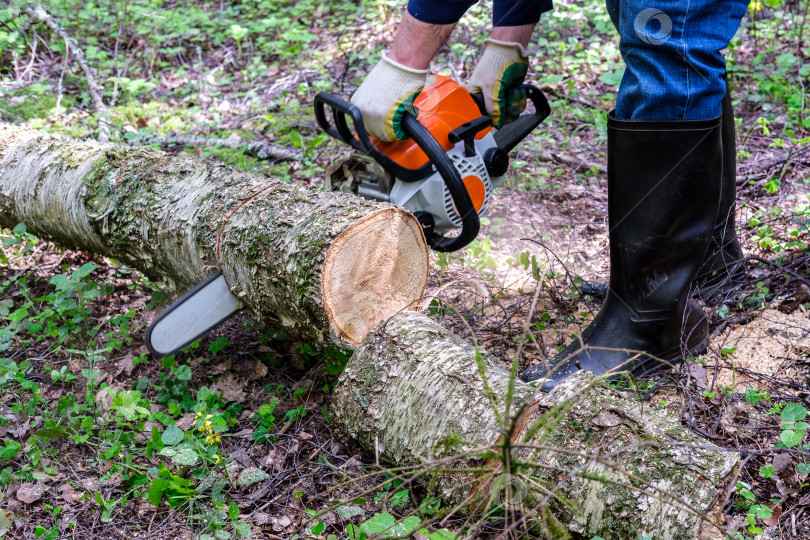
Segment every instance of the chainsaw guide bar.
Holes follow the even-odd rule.
[[[236,313],[241,307],[241,303],[237,297],[232,294],[221,271],[215,273],[176,300],[149,325],[146,334],[146,344],[151,353],[161,357],[177,353],[213,329]]]

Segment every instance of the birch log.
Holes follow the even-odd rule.
[[[518,380],[514,382],[511,422],[500,421],[495,411],[504,412],[509,383],[508,373],[493,356],[472,346],[420,313],[403,312],[386,319],[361,342],[340,378],[333,397],[335,417],[341,429],[392,466],[435,466],[435,491],[443,498],[444,506],[463,505],[477,497],[481,502],[468,508],[498,502],[519,503],[532,527],[558,535],[627,539],[651,536],[657,539],[695,539],[708,527],[702,518],[723,492],[739,459],[738,455],[706,444],[680,425],[678,417],[608,387],[587,373],[574,374],[547,395]],[[510,476],[503,472],[504,453],[494,445],[508,439],[512,443]],[[510,487],[511,502],[496,492],[504,486]],[[490,393],[485,388],[479,365],[483,367]],[[492,449],[489,453],[474,452],[482,447]],[[447,457],[450,450],[458,459]]]
[[[352,195],[314,190],[243,173],[187,155],[171,155],[149,148],[130,148],[71,140],[0,123],[0,226],[9,228],[24,220],[30,232],[66,247],[112,257],[157,278],[170,278],[182,289],[202,280],[219,266],[231,288],[257,318],[291,334],[357,344],[382,318],[408,307],[423,295],[428,269],[427,248],[419,224],[411,214],[390,205],[367,201]]]

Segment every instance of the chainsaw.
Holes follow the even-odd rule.
[[[354,150],[347,160],[330,169],[326,179],[330,189],[394,204],[411,211],[421,224],[428,244],[436,251],[449,252],[463,248],[476,238],[480,228],[480,216],[485,212],[494,191],[503,181],[509,165],[509,153],[550,114],[550,107],[543,93],[533,85],[522,85],[535,109],[495,132],[485,111],[483,95],[470,93],[448,77],[435,76],[435,82],[425,88],[414,103],[419,115],[405,114],[402,122],[403,130],[411,139],[387,143],[367,135],[360,110],[344,100],[323,92],[316,95],[314,103],[317,123],[328,134],[350,145]],[[218,271],[178,299],[152,321],[146,332],[146,345],[154,355],[164,356],[178,352],[226,320],[240,309],[241,303],[230,291],[222,272]],[[448,231],[460,229],[456,236],[444,236]]]
[[[469,93],[449,77],[434,75],[435,82],[425,87],[413,104],[419,115],[404,114],[402,129],[411,139],[393,142],[381,141],[367,134],[359,108],[326,92],[317,93],[314,101],[317,124],[329,135],[350,145],[354,150],[347,160],[330,169],[326,178],[329,189],[353,193],[362,197],[391,203],[411,211],[420,222],[429,246],[436,251],[449,252],[463,248],[475,239],[480,229],[480,217],[487,209],[494,190],[503,182],[509,163],[509,152],[538,126],[550,113],[549,104],[542,92],[533,85],[521,85],[535,108],[534,113],[521,115],[518,119],[493,133],[491,118],[485,114],[483,95]],[[444,236],[448,231],[460,229],[456,236]]]

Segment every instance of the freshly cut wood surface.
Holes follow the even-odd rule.
[[[335,327],[340,329],[341,336],[351,343],[359,343],[371,329],[385,317],[409,307],[423,295],[426,284],[426,273],[422,270],[428,257],[427,246],[419,224],[408,212],[386,209],[367,216],[342,232],[332,243],[327,253],[323,266],[323,292],[324,304]]]
[[[312,190],[280,181],[254,176],[188,155],[171,155],[149,148],[132,148],[72,140],[6,124],[0,124],[0,226],[11,228],[24,220],[32,233],[68,248],[108,256],[137,268],[153,278],[173,280],[182,291],[220,268],[232,290],[260,321],[297,336],[355,344],[382,319],[417,302],[423,294],[428,268],[427,246],[416,218],[402,209],[343,193]]]

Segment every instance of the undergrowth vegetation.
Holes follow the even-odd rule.
[[[35,238],[23,222],[0,237],[0,538],[86,538],[143,533],[153,537],[366,539],[375,535],[442,539],[463,538],[471,524],[406,473],[385,468],[334,429],[328,397],[352,352],[316,343],[293,343],[281,329],[259,327],[240,317],[177,355],[157,360],[142,345],[145,326],[177,291],[109,259],[67,251]],[[318,90],[348,97],[393,36],[403,1],[275,1],[53,0],[45,8],[78,43],[97,76],[108,112],[94,112],[84,73],[70,59],[66,44],[45,25],[32,23],[19,0],[0,5],[0,120],[79,138],[95,139],[101,122],[109,122],[112,143],[143,144],[214,158],[238,168],[322,189],[323,172],[347,150],[317,130],[310,105]],[[534,34],[532,81],[541,86],[552,104],[552,116],[517,150],[506,182],[478,240],[461,253],[435,255],[428,313],[510,361],[521,350],[523,366],[562,349],[569,334],[593,316],[595,301],[587,280],[606,277],[606,251],[599,242],[604,224],[604,152],[607,117],[623,72],[615,31],[600,1],[558,3]],[[810,230],[809,1],[755,0],[726,56],[737,116],[739,227],[751,268],[750,281],[711,305],[716,335],[771,312],[797,314],[799,330],[809,331],[810,283],[807,247]],[[765,376],[738,367],[741,351],[725,344],[711,357],[689,359],[686,369],[651,380],[616,383],[657,407],[678,410],[695,433],[742,452],[745,466],[721,508],[730,539],[746,539],[780,531],[786,539],[810,536],[804,517],[810,510],[810,447],[807,442],[808,349],[792,348],[781,367],[797,366],[788,379],[778,371]],[[473,6],[432,68],[464,80],[488,31],[488,3]],[[301,152],[301,161],[265,160],[241,147],[228,148],[215,141],[263,141]],[[509,523],[509,505],[495,504],[474,534],[498,536]],[[187,134],[211,139],[212,144],[175,144],[170,139]],[[577,241],[587,245],[590,267],[568,251]],[[535,286],[543,290],[527,331],[524,326]],[[720,372],[731,372],[730,383],[714,382]]]

